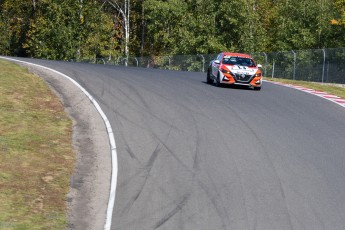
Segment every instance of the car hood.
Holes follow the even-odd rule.
[[[251,75],[255,74],[258,70],[258,68],[256,67],[252,67],[236,65],[225,65],[232,73],[237,74],[242,74]]]

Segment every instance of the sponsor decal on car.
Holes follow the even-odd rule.
[[[233,72],[233,73],[238,74],[252,75],[257,72],[258,68],[251,68],[244,66],[238,66],[240,65],[232,66],[227,65],[225,66]]]

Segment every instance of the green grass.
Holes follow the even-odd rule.
[[[72,146],[72,123],[65,113],[64,109],[58,98],[53,94],[43,80],[31,74],[24,68],[14,64],[0,60],[0,205],[0,229],[4,230],[11,229],[17,230],[22,229],[65,229],[67,221],[66,216],[67,209],[66,196],[69,190],[69,182],[75,162],[75,158]]]
[[[325,84],[319,83],[309,82],[292,80],[277,78],[267,78],[266,76],[265,80],[277,82],[281,82],[282,83],[296,85],[301,86],[312,89],[317,90],[318,90],[329,93],[333,95],[335,95],[345,99],[345,85],[340,85],[324,83]]]

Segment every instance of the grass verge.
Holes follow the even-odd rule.
[[[60,101],[51,91],[42,79],[29,73],[26,69],[12,63],[0,60],[0,205],[0,229],[4,230],[11,229],[65,229],[67,221],[66,215],[67,207],[66,196],[69,190],[69,181],[73,170],[75,159],[72,144],[72,123],[66,114]]]
[[[324,83],[318,83],[302,81],[291,80],[287,79],[275,78],[267,78],[266,76],[265,80],[276,82],[280,82],[282,83],[296,85],[301,86],[312,89],[317,90],[318,90],[329,93],[330,94],[338,96],[345,99],[345,85],[340,85]]]

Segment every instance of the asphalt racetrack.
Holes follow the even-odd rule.
[[[261,91],[249,90],[245,88],[217,87],[205,83],[206,73],[184,72],[139,68],[129,68],[112,66],[24,59],[24,60],[49,67],[68,75],[84,87],[98,102],[107,116],[114,130],[118,156],[118,180],[111,229],[117,230],[146,229],[174,230],[178,229],[195,230],[255,230],[345,229],[345,112],[344,108],[321,98],[292,89],[265,82]]]

